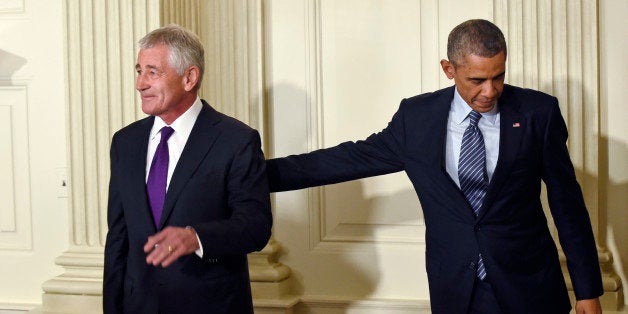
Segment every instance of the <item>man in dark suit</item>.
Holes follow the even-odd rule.
[[[469,20],[459,25],[450,33],[448,41],[448,59],[440,62],[446,77],[454,80],[455,86],[405,99],[386,128],[362,141],[342,143],[338,146],[305,154],[270,160],[267,164],[271,192],[329,184],[405,170],[413,184],[422,205],[426,229],[426,266],[430,290],[431,310],[436,313],[568,313],[571,307],[556,248],[549,231],[540,200],[541,180],[546,183],[551,213],[558,230],[577,299],[577,313],[601,313],[599,297],[603,292],[596,248],[589,218],[566,146],[567,132],[556,98],[540,92],[504,84],[507,48],[503,34],[494,24],[484,20]]]
[[[150,116],[119,130],[113,137],[111,147],[111,173],[108,210],[108,231],[105,249],[103,303],[104,313],[253,313],[251,291],[246,254],[263,248],[270,237],[272,221],[264,158],[258,133],[239,121],[218,112],[197,96],[204,69],[204,49],[196,35],[176,25],[171,25],[153,31],[141,39],[136,68],[137,74],[136,88],[140,93],[143,111]]]

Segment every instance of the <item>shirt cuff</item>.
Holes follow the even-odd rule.
[[[198,248],[195,252],[198,257],[201,258],[203,257],[203,249],[200,239],[196,233],[196,235],[199,245],[199,250]]]
[[[196,250],[195,253],[199,258],[202,258],[203,256],[203,247],[199,237],[195,230],[190,226],[186,226],[186,229],[191,229],[194,233],[197,239],[199,245],[199,249]]]

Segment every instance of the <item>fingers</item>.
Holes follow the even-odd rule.
[[[147,264],[150,264],[154,266],[158,266],[161,265],[165,267],[164,263],[167,258],[175,252],[174,247],[170,246],[171,250],[168,249],[169,245],[157,245],[147,256],[146,260]]]
[[[162,231],[152,236],[149,236],[147,242],[144,247],[144,252],[147,253],[155,249],[159,246],[159,244],[163,242],[166,236],[165,232],[167,228]]]
[[[146,258],[146,263],[155,266],[169,267],[169,266],[182,256],[195,252],[199,247],[198,241],[195,232],[191,229],[175,227],[167,227],[160,232],[154,235],[149,237],[144,247],[144,251],[148,254]]]

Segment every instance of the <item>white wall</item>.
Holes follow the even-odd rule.
[[[628,49],[628,37],[626,31],[628,24],[626,17],[628,10],[628,1],[622,0],[601,0],[599,14],[600,26],[600,82],[602,117],[602,128],[603,135],[607,142],[608,156],[608,194],[607,199],[608,217],[607,242],[615,260],[614,267],[621,277],[624,287],[624,302],[628,305],[628,148],[628,58],[626,53]]]
[[[22,309],[41,303],[41,283],[62,272],[52,261],[66,248],[68,243],[66,198],[60,197],[64,192],[60,187],[60,175],[66,166],[65,109],[65,95],[63,45],[63,18],[61,1],[24,1],[0,1],[0,135],[0,189],[5,193],[0,204],[0,287],[0,309]]]

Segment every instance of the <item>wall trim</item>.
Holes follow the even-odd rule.
[[[316,313],[318,309],[321,311],[330,309],[359,310],[369,311],[376,310],[384,311],[387,313],[431,313],[429,300],[392,299],[375,299],[365,300],[337,297],[311,295],[302,297],[298,307],[304,306]]]

